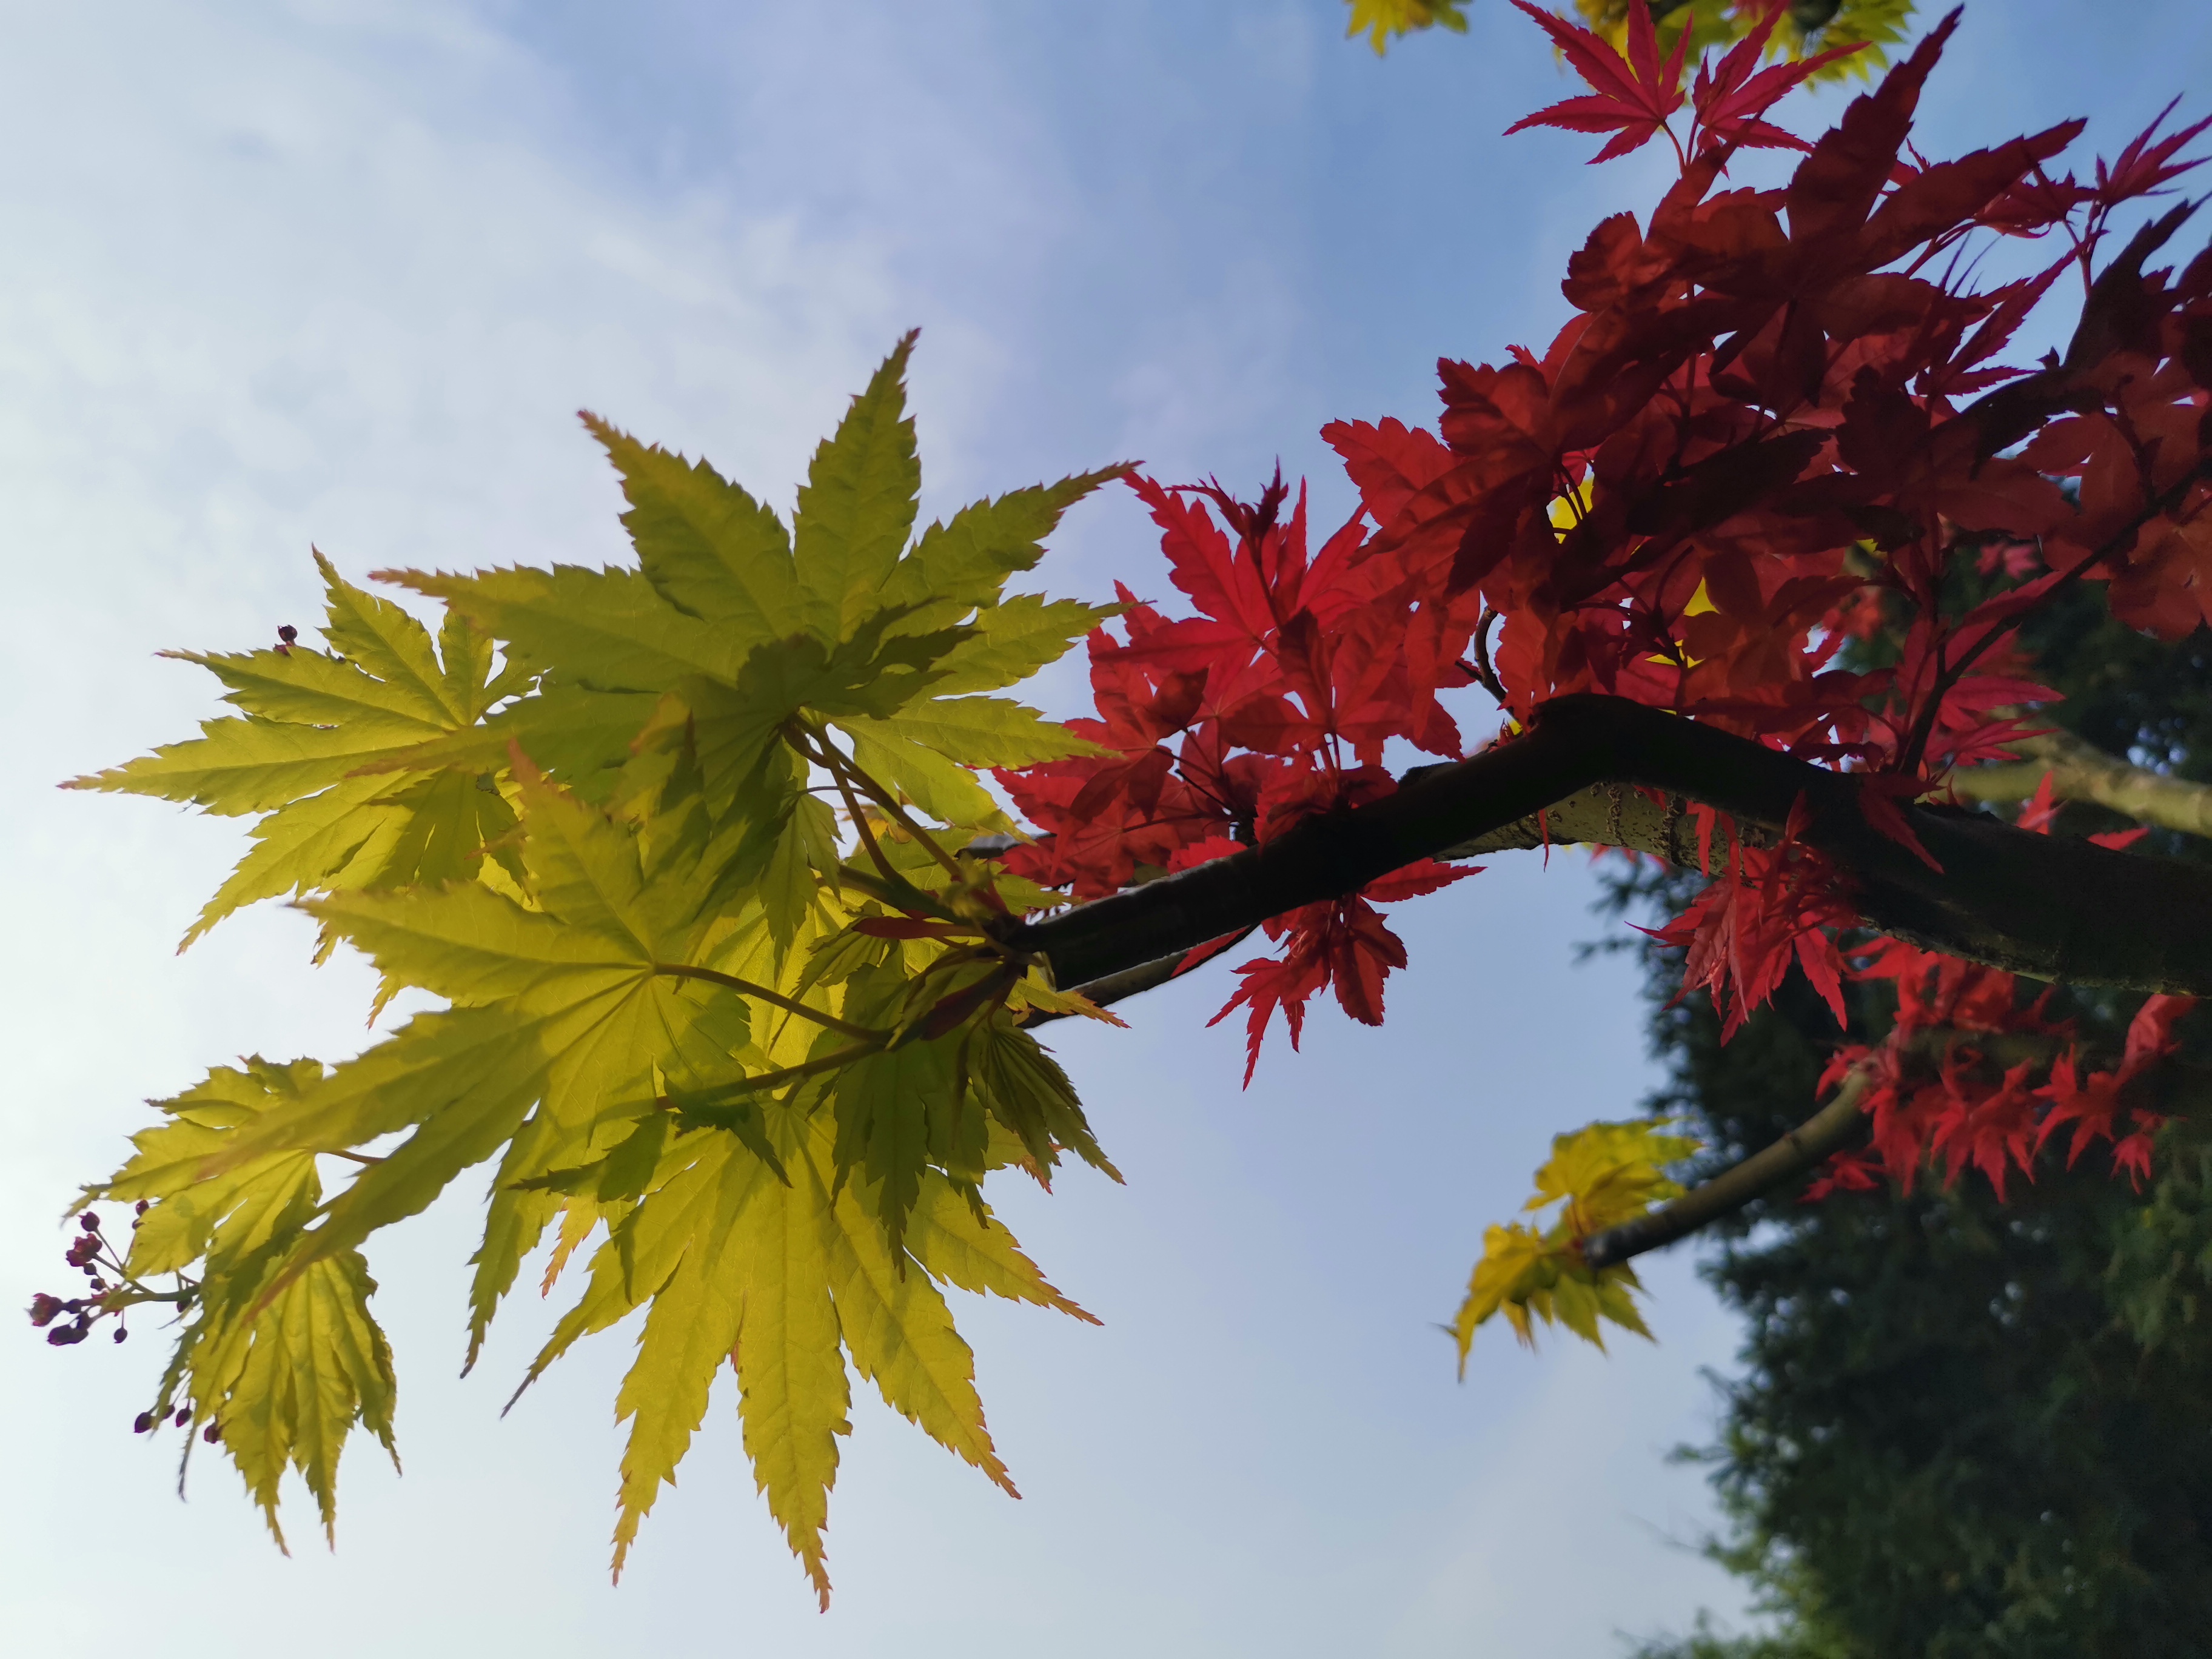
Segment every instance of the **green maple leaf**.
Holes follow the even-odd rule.
[[[862,1182],[836,1183],[829,1127],[790,1110],[778,1115],[774,1132],[792,1179],[780,1183],[725,1136],[693,1133],[669,1144],[653,1187],[594,1255],[588,1286],[531,1368],[525,1386],[582,1336],[612,1327],[641,1305],[648,1306],[635,1359],[617,1397],[617,1417],[629,1423],[614,1551],[617,1574],[645,1515],[687,1450],[708,1408],[714,1376],[726,1362],[735,1370],[744,1443],[772,1511],[826,1603],[828,1581],[821,1535],[850,1410],[847,1360],[892,1407],[1010,1492],[1012,1484],[988,1437],[968,1346],[957,1334],[938,1281],[1091,1318],[1049,1285],[1006,1232],[940,1176],[926,1180],[902,1247],[888,1244]]]
[[[1461,9],[1466,0],[1346,0],[1352,11],[1346,38],[1366,33],[1377,56],[1382,56],[1393,39],[1439,25],[1455,33],[1465,33],[1468,25]]]
[[[204,1263],[152,1416],[165,1417],[186,1398],[195,1429],[213,1425],[281,1547],[278,1490],[287,1468],[297,1470],[316,1501],[327,1535],[334,1533],[337,1470],[344,1443],[356,1423],[364,1425],[392,1454],[396,1385],[388,1344],[366,1308],[375,1286],[359,1253],[345,1249],[319,1260],[272,1292],[280,1267],[318,1211],[321,1188],[313,1152],[289,1146],[233,1157],[234,1149],[275,1113],[290,1109],[321,1083],[325,1068],[312,1060],[276,1066],[255,1057],[240,1068],[217,1068],[191,1091],[158,1105],[168,1121],[134,1136],[135,1157],[86,1198],[149,1201],[133,1237],[125,1267],[132,1282]]]
[[[1632,1300],[1640,1281],[1625,1263],[1594,1270],[1582,1255],[1582,1240],[1640,1215],[1684,1191],[1662,1167],[1694,1156],[1702,1144],[1693,1138],[1669,1133],[1676,1119],[1646,1119],[1623,1123],[1599,1122],[1554,1138],[1553,1155],[1535,1174],[1535,1194],[1523,1207],[1529,1212],[1563,1204],[1559,1218],[1544,1232],[1520,1222],[1492,1226],[1453,1325],[1462,1375],[1476,1329],[1502,1312],[1523,1345],[1534,1346],[1534,1320],[1559,1323],[1601,1349],[1601,1319],[1649,1338],[1650,1334]]]
[[[637,1360],[617,1401],[628,1425],[615,1566],[696,1433],[720,1365],[734,1364],[744,1443],[773,1514],[825,1597],[822,1533],[851,1402],[848,1364],[937,1440],[1008,1489],[940,1284],[1083,1314],[1044,1281],[983,1205],[985,1176],[1018,1162],[1042,1181],[1069,1151],[1109,1171],[1064,1075],[1009,1012],[1052,995],[990,943],[981,921],[1050,896],[952,854],[968,832],[1006,825],[975,769],[1084,754],[1091,746],[1000,691],[1053,660],[1115,610],[1006,592],[1066,508],[1121,468],[1010,493],[915,532],[920,475],[902,381],[911,336],[895,350],[813,459],[792,528],[737,484],[592,420],[627,494],[636,569],[520,568],[395,578],[447,605],[440,636],[330,571],[331,650],[200,656],[241,711],[191,742],[80,783],[262,815],[252,848],[201,920],[284,892],[383,976],[446,1001],[345,1063],[223,1071],[176,1103],[100,1196],[149,1199],[132,1273],[198,1273],[197,1299],[162,1393],[216,1424],[271,1520],[283,1471],[301,1472],[329,1524],[339,1449],[356,1422],[390,1443],[391,1359],[368,1316],[364,1241],[425,1208],[465,1169],[497,1160],[469,1299],[469,1362],[529,1254],[554,1230],[545,1285],[595,1237],[586,1287],[524,1382],[581,1338],[644,1308]],[[899,916],[947,919],[908,939],[859,931]],[[323,1189],[330,1158],[354,1165],[338,1190]]]
[[[368,778],[354,775],[476,724],[491,707],[527,685],[520,670],[494,674],[492,642],[450,614],[434,647],[427,628],[401,608],[346,583],[318,552],[328,597],[325,633],[334,655],[298,646],[242,653],[169,653],[215,672],[241,714],[205,722],[202,736],[108,771],[73,780],[65,787],[157,796],[225,815],[262,813],[251,849],[185,935],[187,945],[228,914],[260,899],[325,888],[386,888],[472,878],[515,819],[489,775],[404,768]]]
[[[987,793],[953,770],[1091,752],[1091,746],[1017,703],[957,695],[1011,685],[1057,658],[1115,610],[1004,593],[1005,583],[1042,557],[1042,543],[1067,507],[1127,467],[1107,469],[975,504],[913,538],[921,476],[902,385],[912,335],[893,350],[812,459],[791,530],[752,495],[707,466],[642,444],[593,416],[585,419],[622,476],[637,569],[508,568],[469,575],[398,571],[381,575],[443,601],[504,643],[510,654],[592,691],[673,698],[685,710],[709,799],[717,809],[775,817],[777,780],[760,776],[767,755],[794,726],[829,726],[870,744],[885,784],[947,824],[973,830],[1006,827]],[[483,761],[489,738],[472,747],[448,743],[410,758]]]

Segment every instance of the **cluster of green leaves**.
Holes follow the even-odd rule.
[[[1820,69],[1813,78],[1830,82],[1852,75],[1866,80],[1888,60],[1885,49],[1904,41],[1916,0],[1786,0],[1787,10],[1771,50],[1795,61],[1836,45],[1865,43],[1867,50]],[[1631,5],[1646,4],[1658,27],[1659,45],[1670,53],[1687,29],[1692,61],[1709,46],[1730,45],[1747,33],[1763,15],[1770,0],[1573,0],[1574,8],[1587,25],[1625,49]],[[1464,0],[1346,0],[1351,9],[1348,36],[1365,34],[1379,56],[1395,39],[1434,27],[1465,33]]]
[[[1384,54],[1391,40],[1439,25],[1454,33],[1465,33],[1467,27],[1462,8],[1468,0],[1346,0],[1352,12],[1346,38],[1366,34],[1378,57]]]
[[[1802,1203],[1785,1188],[1722,1224],[1708,1277],[1747,1321],[1741,1374],[1726,1387],[1720,1440],[1706,1450],[1731,1526],[1714,1553],[1759,1589],[1778,1625],[1772,1636],[1734,1642],[1706,1635],[1647,1647],[1644,1659],[1888,1659],[1888,1656],[2178,1656],[2199,1651],[2212,1606],[2212,1146],[2201,1121],[2183,1118],[2162,1133],[2154,1179],[2140,1196],[2096,1168],[2045,1167],[2005,1205],[1973,1181]],[[2029,625],[2034,678],[2068,694],[2051,715],[2110,753],[2143,759],[2182,779],[2212,782],[2212,632],[2165,647],[2113,622],[2099,591],[2084,587]],[[1675,1002],[1680,966],[1655,954],[1650,981],[1655,1037],[1674,1076],[1656,1108],[1686,1116],[1711,1141],[1710,1167],[1723,1166],[1794,1127],[1839,1035],[1816,993],[1795,979],[1726,1046],[1703,996]],[[2130,999],[2062,990],[2052,1008],[2079,1021],[2087,1045],[2115,1052],[2123,1042]],[[1694,880],[1645,868],[1620,887],[1622,899],[1672,915]],[[1875,987],[1848,985],[1853,1040],[1878,1039],[1890,1014]],[[2125,822],[2091,805],[2065,806],[2060,833],[2096,832]],[[2154,829],[2152,841],[2169,857],[2212,858],[2202,840]],[[2182,1026],[2184,1067],[2212,1060],[2201,1017]]]
[[[1523,1345],[1534,1346],[1533,1319],[1561,1325],[1602,1349],[1601,1319],[1649,1338],[1650,1334],[1632,1301],[1640,1282],[1626,1262],[1595,1270],[1582,1255],[1583,1240],[1633,1218],[1684,1192],[1667,1171],[1698,1154],[1701,1142],[1671,1132],[1674,1120],[1642,1119],[1622,1123],[1598,1122],[1554,1138],[1553,1157],[1534,1173],[1535,1193],[1522,1207],[1527,1213],[1561,1206],[1548,1226],[1516,1222],[1491,1225],[1454,1325],[1462,1375],[1476,1329],[1502,1312]]]
[[[1795,61],[1832,47],[1863,43],[1865,49],[1821,68],[1811,77],[1815,81],[1840,81],[1850,76],[1866,81],[1889,61],[1886,49],[1905,41],[1916,0],[1780,0],[1785,12],[1769,49]],[[1620,47],[1625,47],[1630,6],[1647,3],[1656,26],[1662,51],[1673,52],[1686,29],[1690,34],[1689,57],[1692,62],[1708,47],[1729,46],[1750,32],[1778,0],[1574,0],[1574,7],[1587,24]]]
[[[390,1445],[394,1382],[360,1248],[375,1231],[421,1212],[464,1170],[497,1162],[467,1312],[470,1363],[526,1256],[552,1236],[544,1287],[595,1237],[585,1285],[524,1383],[580,1339],[644,1310],[637,1356],[617,1402],[627,1422],[615,1567],[701,1422],[720,1365],[736,1370],[744,1443],[771,1509],[825,1599],[822,1532],[855,1369],[897,1410],[1010,1492],[941,1284],[1085,1315],[1043,1279],[983,1202],[986,1176],[1014,1164],[1044,1182],[1065,1152],[1110,1173],[1065,1075],[1021,1022],[1032,1008],[1095,1012],[994,937],[992,922],[1048,900],[958,849],[1012,826],[972,771],[1085,753],[1085,742],[996,692],[1055,659],[1111,611],[1005,592],[1066,509],[1119,469],[981,501],[914,536],[920,474],[902,384],[909,335],[814,456],[793,526],[719,474],[586,418],[621,476],[637,566],[385,575],[445,606],[436,638],[407,611],[347,584],[325,561],[329,646],[188,656],[219,676],[238,714],[79,786],[155,796],[258,819],[251,850],[186,939],[251,901],[284,895],[377,965],[383,1000],[409,987],[445,1001],[338,1066],[249,1060],[166,1103],[131,1161],[87,1200],[149,1200],[116,1302],[149,1297],[148,1276],[177,1273],[186,1316],[157,1407],[213,1428],[275,1525],[280,1477],[295,1468],[331,1523],[339,1451],[356,1422]],[[332,1158],[354,1170],[335,1193],[321,1184]]]

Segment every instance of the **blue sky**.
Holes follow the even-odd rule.
[[[586,405],[787,501],[811,447],[902,329],[925,328],[914,378],[931,508],[1115,459],[1249,484],[1281,459],[1334,514],[1349,504],[1314,433],[1332,416],[1426,418],[1437,354],[1486,358],[1557,326],[1564,258],[1599,216],[1652,199],[1660,156],[1586,168],[1589,139],[1500,130],[1565,90],[1541,38],[1499,0],[1475,0],[1469,37],[1416,40],[1382,62],[1341,38],[1336,0],[1020,4],[122,3],[0,9],[0,544],[9,565],[6,1034],[0,1304],[62,1282],[58,1208],[79,1181],[112,1167],[143,1107],[241,1052],[341,1057],[362,1045],[368,976],[351,962],[312,971],[303,919],[268,909],[230,921],[180,959],[173,943],[241,847],[238,824],[50,787],[181,734],[215,707],[204,680],[157,648],[251,646],[316,616],[311,542],[344,568],[621,558],[617,491],[572,414]],[[1128,1186],[1079,1176],[1004,1206],[1024,1243],[1103,1329],[1001,1306],[963,1308],[995,1436],[1027,1496],[1012,1503],[877,1406],[860,1409],[831,1517],[836,1606],[821,1617],[752,1492],[726,1396],[616,1591],[605,1583],[624,1332],[572,1357],[505,1421],[496,1413],[550,1310],[521,1297],[474,1379],[454,1380],[477,1179],[373,1255],[401,1368],[402,1480],[356,1449],[331,1557],[296,1514],[293,1560],[269,1547],[227,1468],[208,1460],[179,1507],[167,1450],[128,1434],[159,1363],[152,1327],[122,1350],[0,1340],[0,1626],[27,1650],[106,1638],[183,1659],[315,1645],[330,1656],[719,1651],[766,1655],[1614,1655],[1629,1632],[1741,1610],[1735,1587],[1686,1547],[1713,1518],[1698,1474],[1663,1459],[1712,1420],[1702,1367],[1728,1368],[1734,1334],[1680,1254],[1652,1267],[1657,1346],[1527,1354],[1491,1338],[1458,1383],[1441,1335],[1484,1226],[1516,1205],[1553,1133],[1630,1109],[1650,1080],[1625,966],[1572,964],[1591,889],[1577,857],[1512,860],[1401,915],[1413,959],[1379,1034],[1319,1013],[1300,1056],[1278,1046],[1243,1093],[1238,1035],[1206,1027],[1222,977],[1134,1006],[1132,1032],[1071,1032],[1060,1047]],[[2112,149],[2212,64],[2212,23],[2177,1],[1981,0],[1936,82],[1923,143],[1938,155],[2085,112]],[[1134,505],[1110,499],[1072,520],[1043,573],[1057,592],[1165,588]]]

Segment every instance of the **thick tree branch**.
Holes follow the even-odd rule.
[[[1808,837],[1846,873],[1867,925],[1933,949],[2043,980],[2212,994],[2212,870],[2029,833],[1960,808],[1906,807],[1905,815],[1940,870],[1874,829],[1859,807],[1859,782],[1715,729],[1620,699],[1580,693],[1544,704],[1523,736],[1465,761],[1428,771],[1380,802],[1309,820],[1261,847],[1007,931],[1007,943],[1047,956],[1062,985],[1100,980],[1312,902],[1337,899],[1403,866],[1468,846],[1596,788],[1612,812],[1611,783],[1643,787],[1719,808],[1749,830],[1778,830],[1802,796],[1811,815]],[[1688,843],[1679,819],[1668,829],[1661,806],[1662,841],[1679,858]],[[1638,811],[1623,794],[1622,822]]]
[[[2028,759],[1969,769],[1953,774],[1952,788],[1963,798],[1993,804],[2010,804],[2033,797],[2045,774],[2051,775],[2053,793],[2058,799],[2094,802],[2143,823],[2204,836],[2212,836],[2212,787],[2177,779],[2127,763],[2068,732],[2051,731],[2009,745]]]
[[[1618,782],[1591,786],[1539,811],[1444,850],[1437,858],[1457,860],[1486,856],[1506,851],[1583,844],[1629,848],[1686,868],[1701,860],[1698,825],[1682,794],[1665,794],[1656,799],[1642,790]],[[1717,866],[1731,850],[1732,838],[1725,823],[1716,824],[1711,851]],[[1743,825],[1744,840],[1750,846],[1771,846],[1776,836],[1761,825]]]

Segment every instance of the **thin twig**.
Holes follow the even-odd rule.
[[[1852,1069],[1832,1100],[1814,1115],[1773,1143],[1668,1203],[1620,1225],[1593,1234],[1583,1241],[1583,1259],[1595,1269],[1614,1265],[1681,1238],[1791,1180],[1868,1132],[1869,1121],[1862,1105],[1872,1079],[1872,1067],[1863,1064]]]
[[[1236,948],[1258,929],[1248,927],[1216,942],[1172,953],[1073,988],[1069,994],[1079,995],[1102,1008],[1178,979]],[[1072,1016],[1067,1012],[1033,1010],[1022,1021],[1024,1030]],[[1194,961],[1190,958],[1200,951],[1206,952]]]
[[[1507,696],[1501,680],[1495,672],[1489,653],[1487,636],[1490,627],[1496,619],[1496,613],[1486,606],[1478,622],[1473,638],[1478,679],[1502,709],[1507,705]]]

